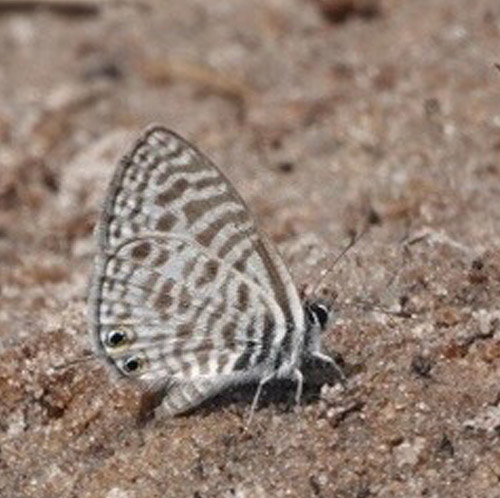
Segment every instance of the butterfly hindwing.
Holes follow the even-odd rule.
[[[226,265],[222,260],[215,260],[198,246],[173,235],[158,237],[141,237],[124,244],[114,253],[107,257],[103,268],[96,316],[98,340],[107,355],[126,376],[125,361],[134,354],[144,363],[139,371],[130,373],[149,382],[155,382],[164,375],[183,380],[198,376],[216,376],[238,370],[236,363],[243,355],[250,355],[246,367],[259,365],[258,358],[268,345],[266,341],[284,326],[284,317],[278,305],[253,282]],[[111,339],[117,329],[125,336],[118,344]]]

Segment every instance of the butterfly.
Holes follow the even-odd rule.
[[[300,401],[303,384],[302,365],[311,359],[333,366],[342,379],[342,370],[332,358],[321,351],[320,333],[327,327],[331,312],[327,302],[307,300],[303,302],[282,259],[270,241],[257,227],[244,201],[221,171],[193,145],[175,133],[161,126],[155,125],[149,127],[121,160],[110,183],[97,229],[98,246],[88,300],[88,318],[91,338],[97,353],[122,377],[138,380],[147,392],[162,393],[161,409],[170,416],[188,411],[227,388],[239,384],[258,383],[251,412],[255,410],[263,386],[272,379],[294,379],[297,385],[296,400]]]

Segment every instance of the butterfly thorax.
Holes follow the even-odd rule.
[[[303,305],[304,319],[303,324],[299,325],[292,323],[288,323],[286,332],[282,342],[275,355],[271,353],[270,357],[274,357],[273,361],[275,374],[276,378],[290,378],[294,370],[299,369],[304,360],[312,356],[316,356],[321,353],[321,334],[326,328],[332,316],[331,306],[328,302],[321,300],[315,301],[305,301]]]

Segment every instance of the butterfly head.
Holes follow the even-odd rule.
[[[321,297],[308,292],[311,289],[305,288],[302,291],[302,300],[304,309],[306,324],[306,330],[304,346],[304,351],[306,355],[314,355],[321,352],[321,333],[325,330],[331,322],[334,316],[333,304],[336,297],[330,293],[325,291]]]
[[[304,309],[306,320],[306,325],[309,330],[316,330],[318,333],[324,331],[333,318],[334,314],[333,306],[336,298],[336,293],[329,289],[323,288],[318,295],[308,284],[301,289],[300,294]]]
[[[332,303],[325,300],[318,300],[314,301],[305,302],[304,307],[305,312],[307,321],[310,328],[318,329],[321,331],[325,330],[333,315]]]

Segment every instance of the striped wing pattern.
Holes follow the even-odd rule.
[[[221,172],[196,148],[174,133],[155,125],[147,130],[129,154],[123,158],[111,182],[98,230],[99,247],[89,299],[89,314],[92,338],[98,350],[122,375],[137,378],[153,389],[161,389],[165,394],[163,405],[166,412],[172,414],[183,412],[230,384],[243,380],[256,380],[271,374],[278,354],[288,356],[290,364],[296,364],[298,353],[297,342],[304,330],[304,312],[291,277],[276,251],[258,230],[244,202]]]

